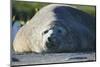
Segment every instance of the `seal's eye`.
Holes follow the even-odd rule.
[[[61,30],[57,30],[58,33],[61,33],[63,31]]]
[[[58,27],[56,30],[57,33],[61,34],[65,34],[66,32],[67,31],[63,28],[62,27]]]
[[[47,31],[44,31],[44,34],[48,33],[49,30],[45,30]]]

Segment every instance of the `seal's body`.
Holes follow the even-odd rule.
[[[70,6],[68,6],[60,4],[52,4],[43,8],[38,12],[36,14],[32,19],[19,30],[14,41],[13,45],[15,52],[34,52],[38,53],[47,52],[66,52],[83,51],[94,51],[95,49],[95,18],[86,13],[79,10],[74,7]]]

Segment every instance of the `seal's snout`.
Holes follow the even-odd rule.
[[[52,35],[49,37],[48,38],[48,42],[49,42],[53,43],[57,41],[57,37]]]
[[[56,48],[57,46],[57,44],[55,42],[55,38],[51,38],[53,37],[51,36],[47,38],[48,40],[47,42],[46,40],[46,45],[48,49]]]

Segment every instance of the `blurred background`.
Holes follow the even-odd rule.
[[[30,2],[20,1],[15,1],[13,0],[12,3],[12,18],[13,22],[15,20],[20,20],[25,21],[25,22],[33,17],[36,12],[37,12],[43,7],[49,4],[47,3],[43,3],[37,2],[39,3],[34,2]]]

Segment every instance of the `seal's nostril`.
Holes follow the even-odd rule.
[[[48,37],[48,41],[51,41],[51,39],[52,38]]]

